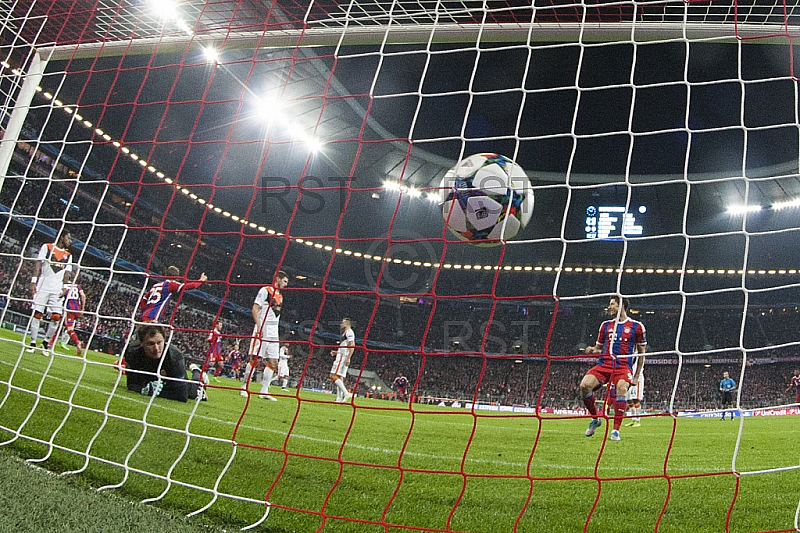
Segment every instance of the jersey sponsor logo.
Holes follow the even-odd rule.
[[[47,246],[49,253],[48,259],[50,266],[54,273],[58,273],[66,267],[69,261],[70,255],[68,251],[57,248],[54,243],[48,243]]]

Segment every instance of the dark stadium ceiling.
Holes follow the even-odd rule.
[[[360,2],[356,4],[281,2],[187,1],[179,6],[198,43],[223,43],[218,65],[209,64],[198,46],[188,48],[180,26],[170,26],[148,14],[148,1],[99,2],[36,2],[33,12],[49,15],[36,41],[41,50],[54,43],[67,50],[74,42],[131,43],[130,39],[155,39],[154,47],[132,48],[122,61],[114,55],[82,58],[75,50],[52,63],[42,85],[65,103],[76,105],[99,126],[183,186],[234,213],[281,231],[289,218],[295,197],[291,193],[278,203],[252,193],[254,187],[298,183],[301,176],[319,178],[324,186],[338,186],[337,177],[353,177],[350,210],[370,213],[370,222],[343,220],[344,228],[359,228],[354,237],[382,237],[394,213],[393,193],[378,190],[386,179],[424,188],[437,186],[443,173],[462,155],[490,150],[514,157],[542,189],[538,193],[534,218],[523,238],[559,237],[567,185],[577,186],[571,205],[628,201],[628,184],[642,185],[670,177],[675,183],[657,188],[633,187],[630,201],[650,205],[653,233],[680,233],[684,205],[688,204],[691,232],[741,230],[741,220],[723,216],[728,204],[739,202],[768,204],[800,196],[798,145],[793,82],[785,77],[794,66],[787,47],[768,44],[742,49],[744,76],[775,81],[748,86],[746,120],[764,121],[746,136],[739,127],[741,83],[703,84],[735,75],[739,50],[734,44],[695,44],[688,55],[680,42],[636,47],[636,85],[650,87],[635,94],[644,111],[633,113],[633,130],[647,133],[650,120],[668,133],[635,137],[609,133],[628,127],[632,46],[625,44],[596,47],[559,46],[538,48],[531,58],[527,50],[486,42],[479,58],[474,49],[451,54],[460,44],[436,43],[427,54],[425,44],[352,45],[335,52],[335,46],[256,49],[223,45],[229,33],[286,31],[304,29],[368,27],[391,21],[397,24],[431,24],[431,5],[424,2]],[[293,125],[303,127],[325,144],[315,156],[289,136],[286,126],[267,127],[256,106],[263,93],[292,104],[285,110]],[[324,208],[292,222],[293,235],[332,235],[342,207],[340,191],[323,192]],[[436,206],[407,198],[393,221],[395,231],[416,232],[422,226],[440,235],[441,223]],[[799,8],[775,2],[749,2],[749,24],[796,23]],[[114,148],[107,143],[91,153],[90,165],[117,181],[129,181],[138,166],[114,162]],[[443,2],[439,21],[475,25],[484,2]],[[733,4],[687,4],[691,21],[730,24],[734,16]],[[572,3],[554,1],[537,8],[536,23],[568,24],[581,20]],[[488,23],[520,23],[531,18],[530,2],[495,2]],[[680,22],[686,3],[646,4],[636,16],[657,23]],[[634,15],[600,1],[583,15],[588,21],[627,21]],[[531,74],[526,78],[529,112],[517,94],[502,92],[506,87],[520,87],[527,65]],[[684,77],[684,63],[689,81],[699,82],[691,96],[681,86],[656,87]],[[585,108],[576,109],[576,79],[580,87],[615,86],[612,90],[582,92]],[[685,147],[690,141],[684,123],[686,106],[690,106],[689,128],[705,131],[691,136],[692,151],[687,161]],[[496,252],[464,248],[463,256],[492,257]],[[768,228],[790,227],[797,223],[773,217]],[[172,52],[152,54],[153,49],[170,51],[171,40],[185,44]],[[71,23],[60,26],[59,12],[70,14]],[[693,185],[688,203],[683,173]],[[68,83],[60,84],[60,70],[69,71]],[[387,201],[387,207],[376,207],[374,194]],[[515,248],[508,253],[523,258],[529,253]],[[158,73],[143,81],[145,67]],[[153,187],[154,203],[164,190]]]

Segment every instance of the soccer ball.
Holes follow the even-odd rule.
[[[506,156],[490,153],[470,155],[458,163],[446,173],[440,184],[440,196],[443,219],[448,227],[459,239],[481,246],[495,246],[518,235],[531,218],[534,202],[533,191],[525,170]]]

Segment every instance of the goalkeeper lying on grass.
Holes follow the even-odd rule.
[[[197,365],[192,365],[192,382],[187,381],[185,364],[183,354],[173,346],[165,347],[165,330],[161,325],[147,324],[137,328],[135,341],[131,343],[124,355],[126,366],[127,389],[148,396],[154,396],[186,402],[188,398],[206,400],[205,387],[201,378],[203,374]]]

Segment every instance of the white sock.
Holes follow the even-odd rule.
[[[47,328],[45,336],[45,340],[50,348],[54,348],[54,346],[57,340],[57,334],[58,324],[51,321]]]
[[[32,318],[30,326],[30,344],[35,345],[37,341],[39,333],[40,325],[40,320],[36,318]]]
[[[249,361],[246,365],[246,367],[244,375],[244,379],[242,385],[242,390],[247,390],[248,380],[251,379],[251,375],[252,367]]]
[[[272,380],[274,374],[274,370],[268,366],[264,368],[264,373],[262,382],[261,393],[264,394],[268,394],[269,390],[269,385]]]
[[[337,398],[341,398],[343,399],[348,393],[347,389],[344,384],[343,379],[339,378],[341,379],[337,379],[334,383],[337,388],[338,392],[337,393]]]
[[[282,379],[281,382],[281,387],[283,388],[287,388],[288,383],[288,379]]]

